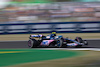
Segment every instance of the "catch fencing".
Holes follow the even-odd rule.
[[[56,31],[58,33],[100,33],[100,22],[55,22],[53,23],[26,23],[12,24],[0,24],[0,34],[24,34],[39,33],[50,33],[54,31]]]

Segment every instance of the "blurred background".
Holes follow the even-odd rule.
[[[5,40],[17,40],[15,39],[19,40],[18,36],[20,37],[21,40],[28,40],[29,34],[44,33],[51,33],[52,31],[56,31],[58,33],[72,33],[70,34],[60,34],[65,36],[67,36],[65,35],[72,37],[78,36],[78,35],[82,37],[83,38],[90,39],[97,38],[95,39],[100,38],[100,4],[100,0],[0,0],[0,37],[2,42],[3,38]],[[17,34],[15,35],[12,35],[12,39],[11,38],[11,36],[6,36],[3,34]],[[21,34],[28,34],[22,36]],[[16,35],[18,34],[19,34],[17,37]],[[78,33],[80,34],[77,34]],[[1,35],[2,34],[4,35]],[[21,39],[22,38],[24,39]]]
[[[44,35],[45,36],[49,34],[54,31],[58,32],[57,33],[57,35],[63,35],[65,39],[67,37],[73,39],[78,36],[89,41],[89,45],[82,48],[100,48],[100,0],[0,0],[0,54],[1,52],[0,57],[1,63],[0,61],[0,66],[8,64],[8,66],[11,61],[12,65],[14,61],[15,65],[17,61],[18,63],[21,61],[26,61],[25,58],[29,60],[28,61],[33,59],[34,61],[34,56],[36,56],[35,60],[36,59],[38,59],[43,56],[44,58],[45,56],[51,58],[47,55],[49,55],[54,58],[53,54],[55,55],[56,53],[51,53],[51,52],[44,55],[45,52],[41,52],[33,51],[32,53],[28,52],[32,50],[23,50],[20,48],[28,48],[27,42],[29,39],[30,34],[35,34],[40,33]],[[48,67],[46,66],[53,67],[64,67],[69,65],[69,67],[100,67],[100,54],[98,49],[98,52],[94,51],[86,50],[88,52],[84,53],[83,51],[78,53],[82,53],[80,54],[84,55],[86,54],[86,56],[81,56],[76,58],[76,55],[74,59],[70,58],[69,60],[63,59],[65,60],[60,60],[56,61],[56,59],[52,64],[52,61],[41,64],[37,63],[37,65],[40,65],[43,67]],[[25,52],[25,55],[18,53],[19,55],[15,54],[20,51],[23,52]],[[34,65],[30,64],[28,65],[20,66],[17,67],[30,67],[29,65],[33,65],[31,67]],[[13,50],[8,50],[8,48],[11,48],[15,50]],[[17,48],[22,50],[16,50],[14,49]],[[69,54],[64,52],[64,56],[65,54],[69,55]],[[43,55],[38,55],[41,53],[43,53]],[[8,53],[6,54],[1,54],[3,53]],[[6,48],[7,48],[7,50],[3,49]],[[10,53],[11,53],[11,55],[7,54]],[[60,55],[59,53],[57,56]],[[13,52],[14,54],[14,55],[12,54]],[[19,56],[20,58],[17,57]],[[40,49],[39,51],[41,51]],[[37,57],[36,55],[37,53]],[[37,66],[39,67],[41,66]],[[26,54],[27,53],[29,54]],[[79,59],[81,60],[78,60]]]
[[[0,24],[11,23],[31,23],[46,22],[46,23],[49,22],[74,22],[72,21],[77,22],[92,21],[100,21],[100,0],[0,0]]]

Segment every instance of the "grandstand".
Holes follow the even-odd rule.
[[[48,0],[48,2],[51,2],[49,3],[44,3],[40,4],[42,3],[34,4],[35,3],[27,4],[20,4],[19,6],[17,2],[17,4],[13,3],[15,4],[11,4],[1,10],[0,13],[1,14],[0,17],[0,23],[33,23],[38,22],[36,23],[41,22],[76,22],[91,21],[100,21],[100,2],[87,2],[89,3],[85,2],[52,2]],[[22,2],[22,0],[17,0],[20,2]]]

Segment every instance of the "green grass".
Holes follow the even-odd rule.
[[[20,64],[24,63],[37,62],[47,60],[59,59],[64,58],[68,58],[76,56],[81,55],[81,53],[73,51],[69,51],[57,50],[42,50],[28,49],[18,50],[20,49],[12,50],[14,49],[10,50],[1,50],[0,48],[0,53],[1,51],[0,56],[0,66],[3,67],[1,66],[6,66]]]
[[[74,57],[65,58],[50,60],[42,61],[38,62],[34,62],[22,64],[13,66],[9,66],[12,67],[84,67],[88,66],[88,64],[94,63],[98,61],[99,60],[100,62],[100,52],[98,51],[99,52],[93,51],[76,51],[79,52],[83,53],[83,55],[78,56]],[[85,53],[86,54],[84,54],[84,53]],[[96,66],[96,65],[95,64],[95,66]]]

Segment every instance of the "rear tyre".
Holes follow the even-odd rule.
[[[39,45],[38,41],[34,39],[30,39],[28,42],[28,46],[31,48],[35,48]]]

